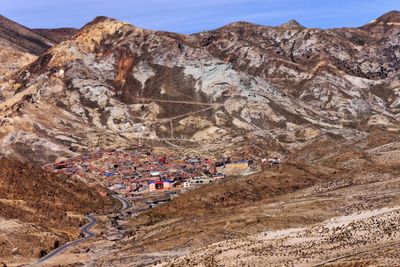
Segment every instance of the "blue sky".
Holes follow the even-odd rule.
[[[391,10],[400,10],[400,0],[267,0],[1,0],[0,9],[0,14],[29,27],[34,28],[80,27],[99,15],[103,15],[116,18],[146,29],[164,30],[185,33],[192,33],[216,28],[235,21],[247,21],[265,25],[279,25],[291,19],[295,19],[305,26],[309,27],[328,28],[350,26],[360,26]]]

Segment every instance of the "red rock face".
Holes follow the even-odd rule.
[[[135,62],[133,57],[128,57],[126,58],[121,58],[118,63],[118,66],[117,75],[115,79],[115,83],[121,87],[124,85],[129,74],[132,70],[134,66],[134,62]]]

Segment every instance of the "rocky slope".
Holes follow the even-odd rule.
[[[56,43],[17,23],[2,16],[0,16],[0,60],[1,64],[0,69],[0,80],[24,66],[34,61],[38,55],[42,54],[49,48]]]
[[[18,90],[5,89],[4,94],[8,96],[0,105],[0,111],[3,116],[0,133],[2,153],[36,161],[48,161],[96,146],[121,145],[138,140],[166,141],[181,145],[204,144],[203,149],[218,151],[222,146],[228,154],[239,148],[244,151],[249,150],[254,140],[262,140],[261,150],[281,151],[301,146],[314,139],[333,134],[349,138],[367,134],[371,127],[383,127],[390,131],[399,131],[399,49],[400,12],[391,12],[362,27],[325,30],[305,28],[293,21],[278,27],[261,26],[242,22],[234,23],[213,31],[190,35],[144,30],[122,22],[103,17],[97,18],[82,29],[73,37],[55,46],[12,78]]]
[[[100,242],[89,254],[88,261],[99,266],[140,265],[133,257],[145,257],[159,250],[192,249],[227,239],[243,238],[212,245],[205,250],[167,261],[166,265],[184,266],[189,262],[199,266],[240,264],[247,262],[261,266],[267,260],[271,265],[284,261],[290,265],[336,261],[349,254],[350,250],[362,251],[374,249],[361,240],[376,241],[380,249],[399,241],[397,224],[399,200],[398,191],[400,85],[399,80],[400,12],[393,11],[361,27],[323,30],[305,28],[294,20],[275,28],[240,21],[212,31],[189,35],[146,30],[109,18],[99,17],[65,40],[64,32],[38,31],[34,33],[13,25],[27,35],[40,33],[48,40],[64,40],[46,50],[26,67],[15,66],[2,86],[0,104],[0,154],[34,162],[48,162],[60,157],[71,156],[95,147],[126,146],[133,142],[161,143],[179,149],[193,149],[191,153],[260,157],[278,153],[287,157],[282,169],[266,170],[250,177],[232,178],[185,195],[169,204],[145,213],[125,224],[125,239],[104,248]],[[70,223],[64,214],[57,211],[61,200],[55,196],[71,199],[80,196],[85,204],[93,195],[94,191],[82,192],[80,183],[72,186],[65,181],[41,175],[39,170],[5,161],[0,193],[7,198],[1,201],[3,245],[7,243],[15,229],[27,229],[25,235],[34,236],[47,231],[24,228],[27,223],[38,223],[50,228],[59,222]],[[34,53],[29,48],[39,49],[38,45],[16,40],[18,53]],[[291,227],[298,228],[296,233],[267,232],[259,235],[260,231],[285,229]],[[83,213],[88,210],[71,202],[67,210]],[[329,217],[344,216],[333,231]],[[344,221],[353,221],[354,230],[351,237]],[[13,48],[3,29],[3,41],[8,50]],[[47,206],[57,218],[46,220]],[[293,243],[301,242],[305,247],[302,255]],[[15,252],[10,245],[0,253],[11,255]],[[359,254],[347,257],[357,263]],[[24,177],[15,188],[15,177]],[[33,201],[45,195],[43,204]],[[324,254],[324,250],[332,252],[335,257]],[[395,259],[397,251],[389,251]],[[378,232],[369,231],[378,225]],[[45,247],[50,249],[53,238]],[[278,253],[286,247],[285,255]],[[377,258],[367,260],[376,264]]]
[[[33,30],[19,24],[0,15],[0,101],[2,101],[10,94],[15,93],[15,89],[18,88],[19,84],[15,84],[13,80],[8,78],[11,75],[34,61],[49,48],[59,43],[75,33],[77,30],[68,28],[58,29],[39,29]]]

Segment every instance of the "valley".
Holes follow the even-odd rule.
[[[398,153],[400,141],[397,135],[387,135],[376,129],[367,140],[349,143],[346,139],[327,146],[330,141],[318,142],[312,145],[319,147],[308,147],[289,155],[289,159],[277,167],[260,166],[259,173],[242,176],[229,176],[211,184],[198,187],[153,207],[149,208],[149,199],[165,198],[165,189],[158,192],[142,192],[143,197],[127,197],[133,206],[117,215],[100,218],[96,237],[75,249],[70,250],[48,262],[46,266],[56,266],[67,258],[70,265],[78,264],[100,266],[140,266],[157,264],[161,266],[236,266],[249,264],[259,266],[266,264],[276,266],[281,264],[310,266],[375,265],[379,263],[390,265],[397,263],[396,248],[399,241],[398,219],[399,199],[398,189],[399,165]],[[385,145],[375,143],[375,138],[386,138]],[[321,159],[320,153],[327,156]],[[352,144],[352,150],[347,148]]]
[[[191,34],[149,30],[107,17],[97,17],[80,29],[31,29],[0,16],[0,220],[0,266],[27,266],[42,259],[36,266],[299,266],[395,266],[399,264],[400,224],[400,153],[400,12],[392,11],[360,27],[325,29],[307,28],[293,20],[275,27],[243,22],[235,22],[214,30]]]

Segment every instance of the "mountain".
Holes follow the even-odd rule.
[[[184,146],[205,144],[204,150],[219,153],[221,146],[226,153],[248,152],[255,143],[263,150],[280,151],[302,146],[307,142],[330,135],[352,138],[363,137],[372,127],[383,127],[391,131],[399,131],[398,109],[400,101],[397,92],[399,84],[399,28],[397,24],[387,24],[381,36],[368,27],[321,30],[300,28],[294,21],[285,26],[271,27],[242,22],[230,24],[217,30],[190,35],[145,30],[110,18],[98,17],[70,38],[53,47],[28,66],[19,71],[12,79],[17,88],[3,90],[5,95],[10,95],[0,106],[2,117],[0,133],[3,153],[34,161],[48,161],[99,146],[118,146],[141,139],[156,142],[172,141]],[[390,21],[385,17],[396,17],[390,14],[379,20]]]
[[[62,222],[63,226],[69,228],[68,219],[57,208],[64,207],[81,215],[89,210],[78,204],[95,197],[96,191],[75,180],[71,189],[67,178],[55,178],[32,166],[13,162],[18,160],[41,164],[72,156],[79,156],[88,151],[113,147],[126,147],[143,142],[150,146],[168,146],[182,154],[258,159],[279,155],[284,163],[276,168],[261,166],[258,173],[247,176],[231,177],[175,198],[170,203],[141,213],[129,220],[114,218],[91,246],[91,252],[82,259],[87,265],[142,266],[159,263],[163,266],[176,266],[309,265],[333,264],[355,266],[360,264],[398,266],[399,218],[399,129],[400,113],[399,52],[400,39],[399,12],[393,11],[362,27],[321,30],[305,28],[293,20],[276,28],[239,21],[211,31],[189,35],[147,30],[108,17],[98,17],[78,31],[37,31],[45,38],[64,41],[47,49],[30,63],[9,74],[1,89],[0,108],[0,153],[13,160],[4,162],[4,188],[5,201],[1,200],[6,235],[12,234],[16,222],[21,230],[29,223],[47,228],[39,231],[29,227],[29,237],[46,231],[53,237],[52,228]],[[106,240],[114,230],[123,237],[118,241]],[[46,221],[46,206],[58,217]],[[50,249],[54,244],[52,238],[43,248]],[[68,200],[81,199],[77,204]],[[62,242],[69,240],[64,234]]]
[[[40,55],[56,43],[51,41],[45,37],[28,28],[8,19],[4,16],[0,16],[0,39],[4,42],[8,42],[10,46],[18,50],[36,55]]]
[[[293,20],[288,21],[288,22],[283,24],[278,27],[282,28],[291,29],[295,28],[300,29],[305,29],[305,27],[295,20],[291,19]]]
[[[392,26],[398,26],[400,22],[400,11],[393,10],[383,15],[376,19],[361,27],[362,28],[366,29],[370,29],[376,27],[382,27],[387,26],[389,29],[391,25]]]
[[[55,44],[55,43],[44,37],[25,27],[2,16],[0,16],[0,62],[2,63],[0,69],[0,79],[9,74],[30,63],[39,55],[45,52],[49,48]]]
[[[8,86],[13,87],[14,85],[9,83],[6,77],[37,59],[37,56],[43,54],[46,50],[70,36],[74,34],[77,30],[68,28],[62,29],[41,29],[33,30],[19,24],[0,15],[0,87]],[[1,98],[1,87],[0,89],[0,100]]]

